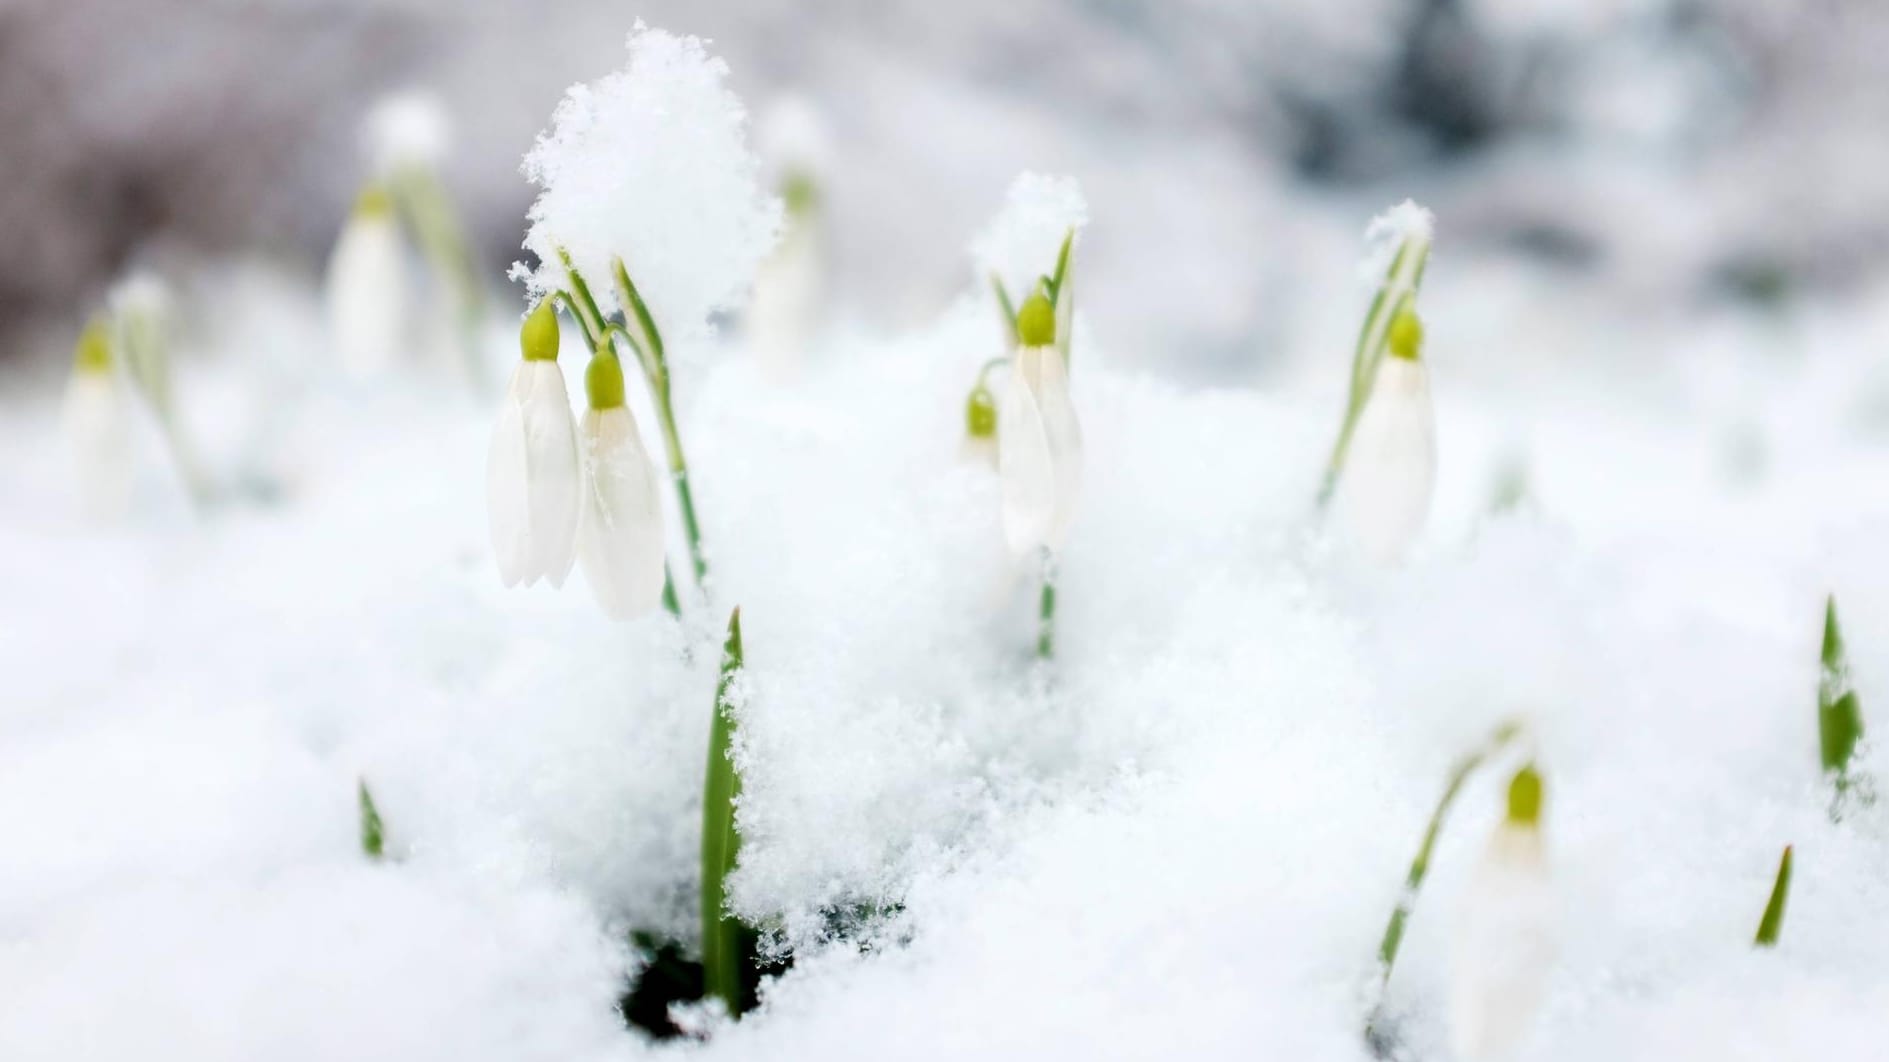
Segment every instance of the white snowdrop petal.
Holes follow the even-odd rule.
[[[576,531],[580,504],[580,472],[575,423],[563,374],[554,361],[531,361],[521,364],[527,393],[521,404],[524,418],[530,536],[525,578],[529,582],[541,577],[560,588],[574,563]]]
[[[530,531],[527,484],[527,447],[522,410],[515,396],[508,393],[502,402],[499,416],[488,451],[486,492],[492,545],[503,585],[511,588],[525,578],[530,546]]]
[[[369,378],[386,371],[397,361],[402,341],[405,292],[404,255],[397,226],[390,212],[351,217],[337,242],[331,256],[327,280],[328,311],[332,342],[345,371],[358,378]]]
[[[1434,417],[1425,368],[1421,362],[1392,357],[1384,361],[1356,431],[1341,482],[1340,503],[1349,532],[1364,554],[1384,564],[1396,560],[1420,533],[1429,514],[1436,462]]]
[[[1052,462],[1054,506],[1046,543],[1057,551],[1065,544],[1080,493],[1083,458],[1082,434],[1070,394],[1067,368],[1062,353],[1054,348],[1041,350],[1037,376],[1036,400],[1041,413]]]
[[[814,222],[792,224],[772,256],[765,261],[758,272],[748,314],[748,332],[756,354],[770,371],[781,377],[791,376],[817,332],[823,285],[820,236]]]
[[[653,610],[660,603],[664,580],[664,532],[656,467],[644,448],[633,417],[625,407],[603,411],[586,411],[581,429],[586,457],[584,502],[577,538],[577,553],[587,581],[602,610],[613,619],[629,619]]]
[[[1521,1046],[1539,1010],[1555,955],[1552,893],[1538,831],[1506,825],[1497,828],[1461,902],[1451,952],[1450,1034],[1458,1057],[1470,1061],[1508,1057]]]
[[[1010,549],[1017,557],[1026,557],[1048,544],[1056,516],[1056,476],[1051,446],[1042,411],[1024,377],[1025,370],[1020,366],[1004,389],[999,403],[998,454],[1004,532]]]
[[[117,375],[107,372],[80,371],[73,373],[67,388],[62,420],[71,452],[74,491],[82,510],[95,518],[109,518],[122,515],[129,509],[132,483],[132,456],[125,398]]]

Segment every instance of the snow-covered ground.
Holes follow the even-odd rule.
[[[0,1022],[2,1059],[583,1060],[682,1052],[720,1058],[1365,1058],[1378,941],[1449,767],[1506,718],[1526,721],[1522,746],[1473,778],[1445,827],[1385,1001],[1406,1058],[1452,1058],[1446,1015],[1472,875],[1525,754],[1541,767],[1555,956],[1523,1059],[1878,1059],[1889,1019],[1889,803],[1830,820],[1815,717],[1824,598],[1836,593],[1866,722],[1889,697],[1889,290],[1761,308],[1631,310],[1515,255],[1453,255],[1445,226],[1422,292],[1440,464],[1428,529],[1402,565],[1365,564],[1313,506],[1368,291],[1351,269],[1365,219],[1306,196],[1291,246],[1263,245],[1323,298],[1279,330],[1261,384],[1185,390],[1163,378],[1161,348],[1122,350],[1091,326],[1078,333],[1072,375],[1087,448],[1084,495],[1060,568],[1056,660],[1034,661],[1036,585],[1005,553],[996,473],[961,453],[965,391],[1003,335],[981,286],[911,335],[834,327],[794,375],[764,370],[736,334],[676,351],[676,393],[714,578],[675,618],[606,621],[575,574],[562,591],[502,589],[486,537],[485,459],[495,400],[420,359],[375,384],[346,383],[326,345],[314,286],[239,263],[195,277],[196,322],[180,344],[178,401],[223,499],[193,516],[147,423],[130,516],[102,526],[74,512],[58,417],[62,379],[19,367],[0,386]],[[795,957],[738,1024],[701,1014],[707,1038],[657,1044],[622,1025],[615,1003],[638,968],[629,933],[694,937],[703,773],[722,624],[740,605],[748,663],[738,710],[742,849],[730,905]],[[1797,866],[1779,947],[1751,947],[1784,844]],[[514,289],[495,308],[485,350],[494,385],[515,359]],[[354,787],[365,777],[386,823],[388,860],[361,855]],[[582,396],[581,340],[568,328],[562,366]],[[1883,777],[1889,757],[1866,741],[1857,770]],[[1079,292],[1094,305],[1139,295],[1099,283]]]

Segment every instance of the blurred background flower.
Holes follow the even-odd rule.
[[[60,355],[87,306],[127,267],[156,259],[256,250],[313,276],[369,164],[360,127],[378,97],[410,87],[436,92],[454,118],[445,172],[494,289],[518,250],[529,191],[517,165],[564,86],[613,67],[630,17],[712,38],[733,67],[733,87],[758,112],[787,92],[810,99],[832,127],[828,207],[839,299],[886,327],[926,320],[964,283],[961,248],[1019,168],[1076,174],[1105,224],[1086,250],[1091,313],[1129,357],[1160,352],[1163,372],[1186,379],[1246,379],[1264,373],[1270,343],[1327,279],[1306,256],[1329,225],[1335,254],[1354,253],[1356,219],[1409,194],[1435,208],[1454,256],[1485,252],[1540,260],[1629,314],[1728,298],[1767,300],[1862,283],[1889,261],[1889,76],[1889,6],[1869,0],[1298,0],[1261,4],[1205,0],[825,0],[653,0],[635,7],[585,0],[12,0],[0,13],[0,247],[0,356]]]

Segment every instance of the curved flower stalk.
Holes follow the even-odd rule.
[[[626,405],[622,369],[615,355],[605,350],[593,358],[586,371],[587,408],[580,423],[584,492],[576,543],[577,557],[600,608],[613,619],[626,620],[653,610],[663,598],[665,579],[664,532],[655,467],[643,445],[636,421]]]
[[[404,341],[406,290],[404,251],[389,192],[378,184],[370,184],[360,193],[332,253],[327,276],[328,316],[333,344],[345,370],[360,380],[381,375],[395,364]]]
[[[1379,374],[1389,342],[1391,324],[1399,313],[1412,307],[1422,280],[1434,236],[1434,221],[1429,212],[1408,199],[1372,221],[1366,237],[1382,248],[1395,245],[1363,324],[1354,351],[1346,410],[1317,496],[1322,509],[1334,493]]]
[[[1541,831],[1543,778],[1532,764],[1519,769],[1508,787],[1506,818],[1495,831],[1471,881],[1459,920],[1453,953],[1450,1010],[1451,1038],[1458,1058],[1473,1061],[1508,1057],[1521,1045],[1533,1023],[1556,955],[1552,921],[1553,896]]]
[[[1367,1019],[1364,1035],[1378,1057],[1390,1057],[1394,1043],[1394,1031],[1385,1020],[1387,1012],[1384,999],[1408,923],[1426,878],[1433,854],[1447,816],[1461,790],[1471,776],[1492,758],[1501,753],[1522,730],[1520,721],[1508,720],[1499,725],[1482,745],[1457,763],[1435,808],[1407,873],[1404,888],[1392,913],[1380,942],[1377,959],[1379,972],[1378,999]]]
[[[153,413],[183,485],[194,504],[201,506],[209,499],[211,488],[198,464],[177,409],[170,358],[172,301],[168,287],[156,275],[137,273],[123,279],[112,291],[110,302],[118,346],[122,353],[130,378]]]
[[[561,586],[573,563],[580,504],[580,470],[575,423],[566,386],[557,362],[559,341],[558,324],[550,303],[546,300],[527,317],[521,330],[521,357],[504,396],[488,455],[487,488],[490,529],[501,578],[506,586],[530,585],[542,577],[554,586]]]
[[[75,495],[83,512],[96,519],[121,518],[130,508],[132,481],[132,454],[127,407],[123,388],[117,372],[109,328],[103,319],[95,319],[86,326],[77,344],[63,408],[63,426],[72,453]]]
[[[1340,505],[1351,535],[1367,556],[1381,564],[1397,560],[1421,531],[1428,515],[1434,482],[1436,457],[1434,416],[1426,367],[1421,359],[1422,325],[1414,312],[1408,308],[1398,311],[1388,328],[1389,355],[1377,370],[1377,378],[1357,426],[1349,468],[1340,489]]]

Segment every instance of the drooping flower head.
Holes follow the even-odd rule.
[[[763,191],[758,162],[747,144],[745,109],[725,84],[729,68],[696,38],[646,28],[639,22],[629,37],[627,66],[594,82],[571,87],[524,163],[524,172],[541,190],[530,211],[525,247],[539,259],[537,267],[514,267],[536,299],[567,285],[558,250],[564,249],[582,275],[600,279],[612,276],[612,261],[620,257],[660,330],[672,340],[706,332],[713,312],[734,307],[748,290],[758,264],[774,244],[781,224],[781,204]],[[592,285],[604,314],[618,309],[618,295],[607,282]]]
[[[560,330],[550,302],[543,302],[527,317],[521,329],[521,357],[503,399],[488,453],[487,495],[490,530],[501,580],[508,587],[543,580],[560,587],[573,564],[580,509],[580,466],[576,426],[563,376],[557,363]]]

